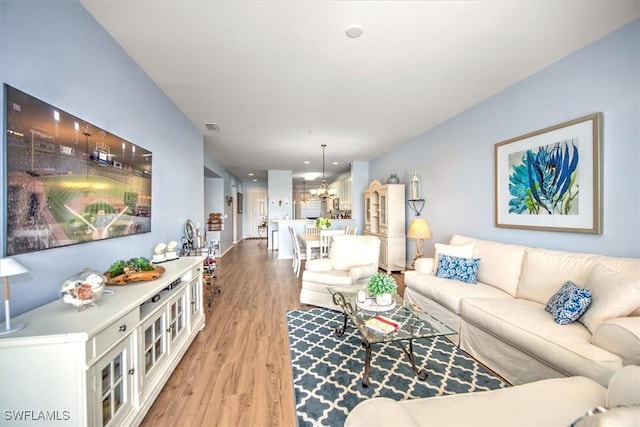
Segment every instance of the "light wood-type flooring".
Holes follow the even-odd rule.
[[[198,335],[161,392],[142,423],[144,427],[161,426],[296,426],[294,400],[285,313],[290,309],[305,308],[299,303],[300,281],[291,270],[291,260],[277,260],[278,252],[267,249],[265,244],[259,245],[257,240],[243,240],[220,259],[218,271],[222,292],[214,298],[214,304],[208,309],[205,300],[206,326]],[[394,274],[401,285],[402,275]]]

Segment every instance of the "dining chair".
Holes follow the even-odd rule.
[[[306,233],[309,234],[319,234],[320,230],[319,228],[314,225],[316,224],[306,224]]]
[[[289,226],[288,228],[292,244],[293,252],[294,250],[294,255],[292,263],[292,268],[295,272],[296,259],[296,255],[295,253],[296,249],[295,246],[295,242],[297,238],[296,234],[292,226]]]
[[[343,230],[320,230],[320,258],[328,257],[330,247],[331,243],[332,237],[336,235],[344,235],[346,230],[342,229]]]
[[[355,226],[352,226],[350,231],[351,231],[350,235],[356,235],[357,233],[357,231],[358,227],[354,225]]]
[[[349,225],[345,225],[344,224],[343,229],[346,235],[350,235],[351,233],[350,234],[351,227]]]
[[[301,269],[301,264],[304,259],[306,262],[306,256],[305,252],[301,251],[300,244],[296,233],[293,227],[289,225],[289,230],[292,240],[294,256],[293,263],[293,267],[295,274],[296,272],[296,277],[299,277]]]

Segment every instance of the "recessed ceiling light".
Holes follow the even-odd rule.
[[[206,123],[204,124],[207,130],[212,131],[218,132],[220,131],[220,127],[215,123]]]
[[[363,29],[360,26],[354,25],[348,27],[346,31],[346,35],[351,38],[356,38],[360,37],[363,33]]]
[[[304,164],[310,164],[310,161],[304,161]]]
[[[334,165],[338,165],[340,163],[336,161],[335,161],[331,163]]]
[[[248,176],[254,176],[254,173],[248,173]]]
[[[254,182],[258,182],[258,180],[256,179],[251,180]]]

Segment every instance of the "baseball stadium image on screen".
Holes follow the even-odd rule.
[[[151,231],[151,152],[5,84],[5,139],[7,196],[5,217],[7,222],[6,253],[12,255],[69,245]]]

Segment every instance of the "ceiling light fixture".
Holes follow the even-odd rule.
[[[324,202],[328,198],[334,198],[337,193],[337,189],[329,189],[325,179],[325,152],[326,144],[321,144],[323,154],[322,159],[322,181],[321,185],[319,189],[311,189],[310,192],[313,197],[321,198]]]
[[[206,123],[204,124],[207,130],[210,131],[220,132],[220,128],[218,124],[214,123]]]
[[[346,35],[350,38],[356,38],[360,37],[363,33],[363,29],[360,26],[354,25],[348,27],[346,31]]]

